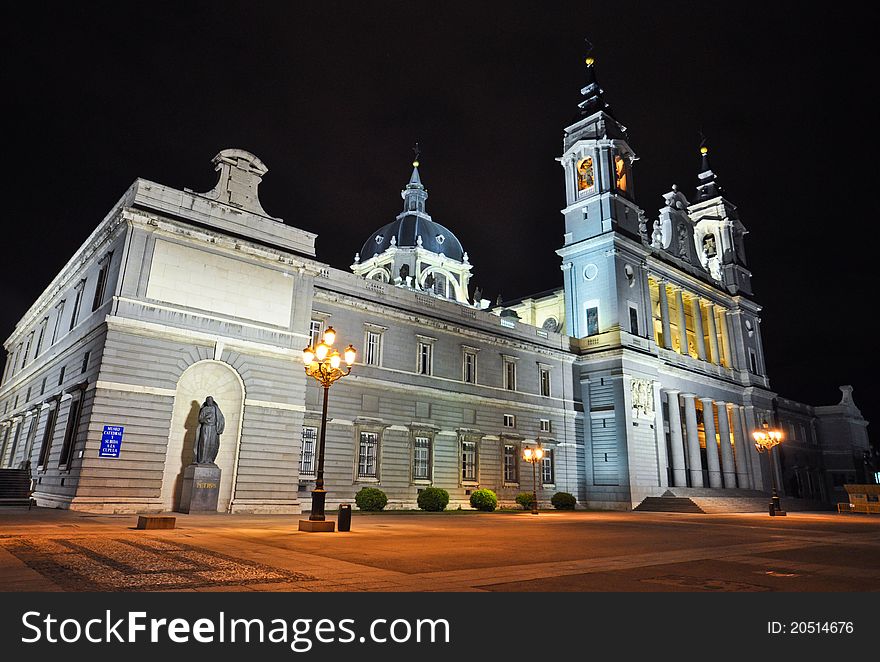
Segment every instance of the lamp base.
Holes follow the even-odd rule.
[[[310,520],[299,520],[299,531],[312,532],[335,532],[335,521],[329,520],[318,521]]]

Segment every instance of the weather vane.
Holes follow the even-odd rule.
[[[587,38],[583,38],[586,45],[585,62],[588,66],[593,64],[594,58],[590,55],[594,47],[593,43]]]
[[[416,141],[412,150],[414,153],[414,158],[413,165],[418,168],[419,162],[420,150],[418,141],[417,143]]]

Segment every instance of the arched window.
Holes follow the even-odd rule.
[[[628,181],[626,165],[624,158],[617,153],[614,158],[615,168],[616,186],[617,190],[625,193],[628,192]]]
[[[578,192],[591,189],[594,185],[594,179],[593,160],[590,156],[579,161],[576,166],[577,174],[577,188]]]

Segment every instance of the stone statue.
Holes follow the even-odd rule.
[[[679,241],[679,256],[683,259],[687,260],[689,256],[688,245],[687,246],[688,239],[688,235],[686,227],[683,225],[679,225],[678,229]]]
[[[212,396],[208,396],[200,409],[198,419],[199,424],[197,429],[194,450],[194,459],[196,464],[213,464],[219,451],[220,437],[225,428],[225,419],[219,407],[214,401]]]
[[[663,235],[660,220],[655,220],[653,225],[652,240],[651,245],[656,248],[663,248]]]
[[[653,417],[654,413],[654,400],[653,385],[650,380],[636,378],[632,380],[631,389],[632,408],[645,417]]]

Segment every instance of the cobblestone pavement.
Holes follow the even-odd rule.
[[[585,512],[501,513],[391,513],[375,515],[355,514],[351,533],[318,534],[297,531],[297,516],[179,515],[174,530],[134,531],[135,516],[91,515],[66,511],[0,509],[0,591],[501,591],[686,591],[695,592],[838,591],[855,592],[880,591],[880,517],[797,513],[782,519],[753,514],[723,515]]]
[[[208,587],[234,587],[244,591],[249,584],[289,583],[314,579],[309,576],[235,558],[216,552],[211,552],[175,541],[147,538],[82,536],[67,538],[19,536],[0,541],[5,549],[31,568],[67,591],[146,591],[194,589]]]

